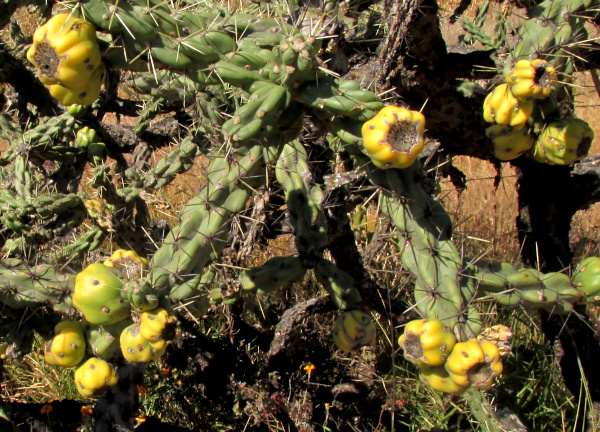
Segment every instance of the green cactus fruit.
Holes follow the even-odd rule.
[[[86,341],[90,352],[95,356],[105,360],[109,360],[115,356],[115,351],[120,350],[119,341],[119,336],[123,330],[125,328],[133,323],[131,319],[126,319],[113,324],[100,326],[96,325],[88,327],[85,333]]]
[[[122,320],[130,315],[130,303],[120,295],[124,283],[121,273],[116,270],[99,263],[95,263],[90,265],[77,275],[73,296],[73,305],[83,314],[87,321],[93,324],[111,324]]]
[[[95,130],[85,126],[80,129],[77,133],[76,138],[76,142],[78,147],[87,149],[92,142],[97,142],[97,134]],[[77,105],[80,106],[82,105]]]
[[[132,324],[123,330],[120,337],[120,342],[121,350],[125,359],[130,362],[147,362],[153,360],[158,360],[164,353],[165,349],[164,347],[157,349],[146,339],[141,334],[139,324]]]
[[[552,165],[568,165],[584,158],[587,156],[592,142],[594,138],[594,133],[588,123],[583,120],[576,118],[569,118],[548,124],[536,141],[532,150],[534,159],[540,162]]]
[[[85,356],[86,344],[82,326],[79,322],[71,321],[64,321],[57,324],[54,328],[54,338],[46,343],[45,354],[45,358],[46,362],[52,365],[64,367],[70,367],[75,366],[81,362]]]
[[[146,280],[137,280],[128,282],[123,285],[122,296],[136,309],[143,312],[152,310],[157,307],[159,302],[157,290]]]
[[[584,293],[588,302],[600,303],[600,257],[588,257],[580,262],[577,266],[573,274],[572,279],[573,283],[578,290]]]
[[[109,387],[114,385],[118,382],[118,378],[115,369],[110,363],[98,358],[90,358],[75,371],[75,382],[77,389],[82,396],[87,397],[93,397],[100,396]]]
[[[101,142],[91,142],[87,148],[87,156],[89,161],[93,166],[97,166],[102,164],[106,160],[107,154],[107,148],[105,144]]]
[[[66,107],[67,112],[73,117],[76,118],[80,118],[86,115],[87,113],[87,107],[83,105],[75,104]]]

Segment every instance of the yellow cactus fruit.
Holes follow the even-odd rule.
[[[531,115],[533,110],[533,102],[526,100],[520,100],[515,97],[510,90],[509,85],[505,83],[498,86],[491,92],[489,93],[484,102],[484,120],[487,122],[519,128],[523,127]]]
[[[106,70],[104,66],[101,64],[87,81],[66,87],[60,84],[46,85],[51,95],[63,106],[82,105],[82,106],[89,105],[96,101],[100,94],[102,84],[104,80]]]
[[[507,161],[515,159],[530,150],[534,144],[534,140],[527,128],[520,128],[516,129],[510,126],[496,125],[492,125],[486,129],[486,135],[492,140],[494,147],[494,153],[495,157],[503,161]]]
[[[532,61],[528,60],[521,60],[516,63],[511,73],[507,75],[506,80],[510,87],[512,94],[519,99],[543,99],[549,96],[556,85],[557,81],[557,76],[555,68],[549,65],[546,60],[536,59]]]
[[[363,346],[374,344],[376,336],[376,329],[375,324],[369,315],[360,310],[343,311],[337,318],[334,324],[333,332],[334,342],[338,348],[346,352],[354,351]]]
[[[115,233],[116,231],[112,219],[113,215],[111,206],[107,204],[105,200],[99,199],[89,199],[84,201],[84,205],[88,213],[89,217],[93,219],[96,224],[103,228],[110,233]],[[88,150],[89,153],[89,147]]]
[[[438,320],[432,319],[418,319],[410,322],[406,325],[404,333],[399,337],[399,345],[404,351],[404,357],[408,360],[420,366],[422,365],[435,366],[443,365],[446,361],[457,341],[453,333]]]
[[[443,366],[425,366],[420,368],[420,378],[435,390],[446,393],[459,395],[468,389],[468,386],[464,387],[457,384]]]
[[[33,44],[27,52],[27,58],[36,67],[38,78],[46,85],[54,85],[59,84],[67,88],[81,88],[83,84],[90,80],[92,73],[101,65],[101,56],[94,27],[91,23],[73,16],[67,13],[63,13],[54,16],[47,22],[35,31],[33,37]]]
[[[461,342],[456,344],[445,365],[447,371],[452,379],[458,386],[465,387],[471,387],[487,390],[491,388],[495,377],[501,374],[503,366],[500,360],[500,355],[497,346],[490,342],[473,339],[466,342]]]
[[[54,337],[46,344],[45,353],[45,361],[52,365],[64,367],[70,367],[78,365],[83,359],[85,355],[86,343],[82,327],[79,322],[69,321],[64,321],[57,324],[54,328]]]
[[[139,256],[135,251],[119,249],[113,253],[109,259],[105,260],[103,264],[110,267],[116,268],[120,270],[119,266],[124,266],[127,261],[132,261],[136,263],[144,266],[148,266],[148,261],[144,258]]]
[[[153,310],[141,313],[140,331],[141,335],[147,340],[153,343],[156,343],[162,340],[170,342],[177,336],[177,321],[175,317],[169,315],[168,311],[162,308],[158,308]]]
[[[362,127],[363,145],[366,153],[371,159],[374,165],[382,169],[393,168],[406,168],[412,165],[424,148],[424,140],[425,118],[420,112],[393,106],[386,106],[372,119],[364,123]]]
[[[122,353],[125,359],[130,362],[146,362],[160,358],[165,351],[164,347],[153,347],[150,342],[143,337],[140,332],[140,326],[137,324],[132,324],[123,330],[120,336],[120,345]]]
[[[533,156],[536,161],[552,165],[567,165],[587,157],[592,142],[594,138],[594,133],[588,123],[578,118],[569,118],[563,120],[557,121],[547,125],[536,141],[532,150]]]
[[[114,385],[119,381],[114,367],[109,363],[101,359],[93,357],[89,359],[78,368],[76,369],[74,378],[77,389],[82,396],[87,397],[92,397],[101,395],[109,387]]]
[[[148,266],[148,262],[146,258],[140,257],[135,251],[119,249],[113,253],[109,259],[105,260],[103,264],[109,267],[115,268],[125,274],[127,278],[132,279],[139,278]]]

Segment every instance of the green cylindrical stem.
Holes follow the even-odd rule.
[[[578,50],[577,42],[587,40],[585,12],[592,4],[598,4],[597,0],[546,0],[536,6],[532,13],[532,18],[524,22],[519,28],[519,33],[521,40],[513,50],[514,60],[541,58],[549,60],[552,65],[565,74],[571,74],[574,70],[573,62],[576,56],[572,54]],[[507,62],[508,69],[512,62]]]
[[[240,281],[243,289],[247,291],[254,291],[260,294],[267,294],[274,291],[287,283],[301,281],[306,272],[306,268],[303,266],[302,261],[299,256],[288,256],[286,257],[276,257],[269,259],[264,265],[248,269],[243,271],[240,277]]]
[[[87,252],[97,249],[105,239],[106,235],[100,227],[94,225],[86,232],[78,238],[66,245],[55,254],[53,254],[57,263],[68,263],[74,261]]]
[[[571,311],[575,303],[585,300],[585,294],[577,289],[569,276],[563,273],[551,273],[543,274],[533,269],[525,269],[517,270],[509,264],[503,263],[488,264],[479,262],[473,277],[477,283],[478,298],[490,298],[501,304],[511,306],[520,306],[528,310],[543,309],[553,313],[567,313]]]
[[[49,305],[59,311],[63,311],[70,306],[71,296],[74,287],[75,279],[73,275],[62,273],[49,265],[28,266],[17,260],[9,260],[0,264],[0,301],[11,308],[39,307],[43,305]]]
[[[502,424],[495,413],[496,411],[494,407],[490,404],[483,391],[471,388],[464,393],[464,397],[466,400],[473,416],[479,424],[482,432],[503,432],[507,430]]]
[[[442,205],[425,192],[421,185],[420,165],[416,163],[405,169],[371,170],[371,180],[389,190],[382,196],[382,209],[392,220],[400,232],[399,240],[400,256],[403,264],[416,278],[414,295],[416,306],[423,316],[440,320],[454,331],[459,339],[467,339],[475,336],[481,330],[481,322],[476,309],[471,303],[474,295],[474,286],[463,267],[461,256],[451,239],[451,220]]]
[[[187,171],[194,165],[194,159],[200,152],[200,147],[193,141],[192,137],[187,136],[180,144],[178,148],[174,150],[165,158],[161,160],[150,170],[144,175],[143,184],[143,189],[159,189],[172,181],[179,174]]]
[[[331,261],[323,259],[318,262],[314,270],[316,278],[325,288],[336,305],[341,310],[354,310],[360,308],[361,298],[359,291],[355,286],[353,278],[347,273],[340,269]]]
[[[296,240],[296,246],[307,268],[313,267],[320,258],[323,250],[327,243],[327,219],[319,207],[323,194],[319,186],[314,183],[308,161],[307,153],[300,142],[296,140],[285,146],[276,166],[276,175],[277,179],[284,189],[290,217]]]
[[[372,118],[384,105],[378,99],[376,94],[367,90],[351,89],[352,86],[344,85],[345,81],[340,80],[336,81],[329,78],[321,78],[318,83],[310,83],[300,88],[298,96],[299,100],[311,107],[316,114],[321,118],[329,120],[335,116],[342,116],[350,118],[359,122],[363,122]]]
[[[225,246],[229,230],[228,226],[232,216],[243,209],[249,196],[249,188],[264,181],[263,145],[257,144],[252,147],[239,149],[233,156],[232,162],[222,155],[215,158],[209,167],[207,186],[182,209],[180,224],[172,230],[152,259],[152,284],[159,290],[177,291],[179,285],[201,273],[207,263],[218,257]]]
[[[18,195],[20,198],[26,201],[30,201],[31,197],[31,188],[32,184],[31,177],[31,173],[28,166],[27,159],[22,154],[16,157],[14,164],[14,168],[15,180],[14,185]]]

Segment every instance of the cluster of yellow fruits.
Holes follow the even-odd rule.
[[[27,58],[35,66],[38,78],[48,89],[51,95],[63,105],[68,106],[76,104],[83,105],[90,105],[98,98],[105,75],[106,70],[103,64],[94,26],[90,22],[74,17],[67,13],[62,13],[54,16],[47,22],[36,30],[33,36],[33,44],[27,52]]]
[[[71,367],[78,366],[74,377],[77,389],[82,396],[91,397],[100,395],[109,387],[117,383],[118,379],[115,367],[107,359],[95,356],[89,358],[81,364],[89,351],[94,352],[93,348],[86,342],[86,332],[89,331],[88,324],[76,321],[62,321],[54,327],[54,337],[46,343],[45,358],[47,363],[61,367]],[[156,360],[162,356],[175,335],[176,320],[164,309],[159,308],[155,310],[142,313],[140,324],[131,324],[122,331],[118,342],[124,359],[130,362],[145,362]]]
[[[496,87],[489,93],[484,102],[484,120],[492,125],[487,128],[486,133],[493,143],[495,156],[502,161],[512,160],[529,151],[538,162],[554,165],[568,165],[587,156],[594,134],[587,122],[577,118],[567,118],[544,125],[542,132],[535,138],[527,124],[534,110],[534,100],[546,99],[551,94],[557,83],[557,72],[545,59],[521,60],[516,63],[511,73],[506,76],[506,82]]]
[[[97,263],[91,264],[77,275],[73,296],[73,304],[83,315],[83,321],[62,321],[55,326],[53,338],[46,343],[45,358],[47,363],[61,367],[78,367],[75,372],[75,383],[80,394],[86,397],[93,397],[101,394],[109,387],[118,382],[116,368],[109,362],[117,352],[128,362],[146,362],[159,359],[166,352],[166,347],[176,339],[180,332],[175,318],[165,309],[153,303],[147,306],[147,310],[138,310],[139,319],[134,322],[131,317],[132,304],[125,299],[130,295],[125,289],[121,269],[124,265],[131,265],[131,261],[145,266],[148,262],[131,251],[118,250],[103,264]],[[82,364],[88,353],[92,355]]]
[[[418,319],[410,322],[406,325],[404,333],[399,337],[399,345],[403,349],[405,358],[419,367],[421,379],[434,389],[445,393],[460,394],[469,388],[490,389],[495,378],[502,373],[503,368],[498,347],[491,342],[472,339],[465,342],[457,342],[455,335],[438,320],[432,319]]]

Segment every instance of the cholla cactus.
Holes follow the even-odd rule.
[[[0,160],[0,176],[7,186],[0,195],[0,222],[3,228],[3,253],[10,257],[0,267],[0,302],[10,309],[49,309],[72,318],[59,324],[47,353],[53,364],[70,367],[82,363],[74,374],[79,392],[88,398],[97,396],[119,382],[111,362],[156,362],[179,337],[177,310],[197,318],[255,294],[263,296],[308,277],[317,282],[339,313],[333,336],[340,350],[351,353],[376,342],[376,326],[364,303],[364,287],[332,252],[338,228],[328,201],[343,184],[323,179],[323,170],[331,174],[337,165],[334,155],[343,155],[347,178],[365,178],[372,186],[381,208],[398,231],[395,240],[399,258],[414,280],[410,301],[426,323],[435,323],[445,337],[428,352],[405,355],[423,367],[422,378],[437,390],[469,395],[468,386],[489,389],[502,368],[491,347],[475,341],[483,326],[480,305],[493,298],[499,304],[568,314],[578,302],[596,302],[595,290],[583,266],[577,273],[575,286],[566,274],[518,270],[507,264],[472,264],[453,244],[451,219],[440,202],[424,189],[420,156],[428,144],[423,113],[382,103],[381,97],[352,78],[338,78],[327,66],[335,47],[327,33],[341,23],[360,22],[356,2],[323,2],[319,11],[326,18],[309,25],[307,21],[228,11],[200,4],[182,8],[156,0],[107,1],[83,0],[68,13],[55,16],[35,37],[28,56],[50,95],[70,110],[54,117],[39,116],[24,132],[13,116],[1,116],[2,134],[11,144]],[[537,100],[553,91],[555,75],[533,95],[526,92],[530,71],[522,64],[487,99],[484,116],[505,160],[519,156],[534,145],[529,123]],[[149,240],[151,213],[157,192],[191,169],[199,155],[207,159],[204,184],[190,197],[167,233]],[[261,201],[277,201],[293,236],[289,254],[268,259],[262,265],[242,269],[243,246],[250,249],[266,219],[264,208],[250,208],[250,199]],[[138,114],[138,123],[128,133],[105,126],[100,116],[110,106],[123,114]],[[513,54],[518,58],[550,48],[532,35],[537,22],[528,23]],[[107,237],[125,248],[104,262],[80,266],[81,257],[98,248]],[[151,167],[151,148],[163,145],[165,135],[178,137],[170,153]],[[142,97],[141,106],[120,101],[114,106],[117,81]],[[450,355],[455,344],[479,354],[471,365]],[[174,128],[151,120],[175,108],[181,115]],[[466,373],[489,362],[493,375],[480,382]],[[545,2],[539,7],[552,15],[544,20],[562,29],[566,22]],[[547,59],[560,74],[573,61],[557,62],[562,52],[552,52]],[[121,272],[116,261],[129,256],[138,272]],[[423,337],[415,333],[400,340],[403,348]],[[87,164],[90,179],[83,193],[80,180]],[[258,222],[249,228],[244,220],[256,210]],[[306,132],[307,124],[320,139],[318,147]],[[93,24],[101,34],[97,44],[90,29]],[[561,46],[571,40],[561,32]],[[592,139],[583,127],[582,139]],[[68,171],[73,178],[60,177]]]

